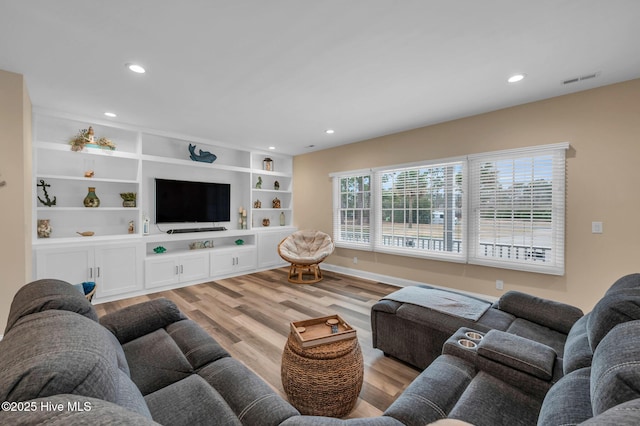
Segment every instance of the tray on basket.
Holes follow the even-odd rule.
[[[338,315],[331,315],[325,317],[309,319],[290,323],[291,333],[301,345],[303,347],[311,347],[356,337],[356,330],[347,323]],[[333,333],[331,325],[326,325],[329,320],[337,321],[337,332]]]

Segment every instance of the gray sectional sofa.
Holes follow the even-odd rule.
[[[4,337],[0,344],[0,424],[70,424],[261,425],[394,426],[464,421],[476,425],[572,425],[640,425],[640,274],[619,279],[590,313],[577,319],[565,334],[561,358],[552,346],[510,332],[487,327],[480,330],[466,324],[452,332],[442,346],[440,354],[380,417],[343,420],[302,415],[241,363],[233,359],[216,341],[166,299],[156,299],[98,318],[91,304],[69,284],[55,280],[39,280],[20,289],[13,300]],[[545,323],[565,321],[558,317],[545,317]],[[466,339],[474,344],[461,345]]]

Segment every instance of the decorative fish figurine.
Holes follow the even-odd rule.
[[[195,154],[196,145],[189,145],[190,158],[194,161],[212,163],[217,159],[216,155],[206,151],[199,150],[199,155]]]

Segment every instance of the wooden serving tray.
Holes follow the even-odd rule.
[[[334,315],[300,321],[290,323],[291,332],[295,337],[302,347],[312,347],[333,342],[357,337],[356,336],[356,330],[344,321],[338,314]],[[325,323],[331,319],[337,320],[338,333],[331,334],[331,327]],[[301,328],[305,328],[303,332],[300,331]]]

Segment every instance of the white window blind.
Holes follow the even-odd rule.
[[[540,147],[469,156],[470,208],[469,250],[468,263],[560,275],[564,274],[565,178],[565,154],[568,144],[557,144]]]
[[[438,258],[461,261],[465,260],[463,216],[464,201],[462,188],[464,163],[460,161],[454,161],[438,164],[429,164],[390,169],[378,170],[375,175],[376,179],[376,221],[374,247],[376,251],[412,256]]]
[[[358,172],[360,173],[340,174],[333,175],[334,214],[333,221],[333,236],[334,242],[338,247],[353,248],[363,250],[371,250],[372,197],[371,199],[372,181],[371,174],[367,172]]]

